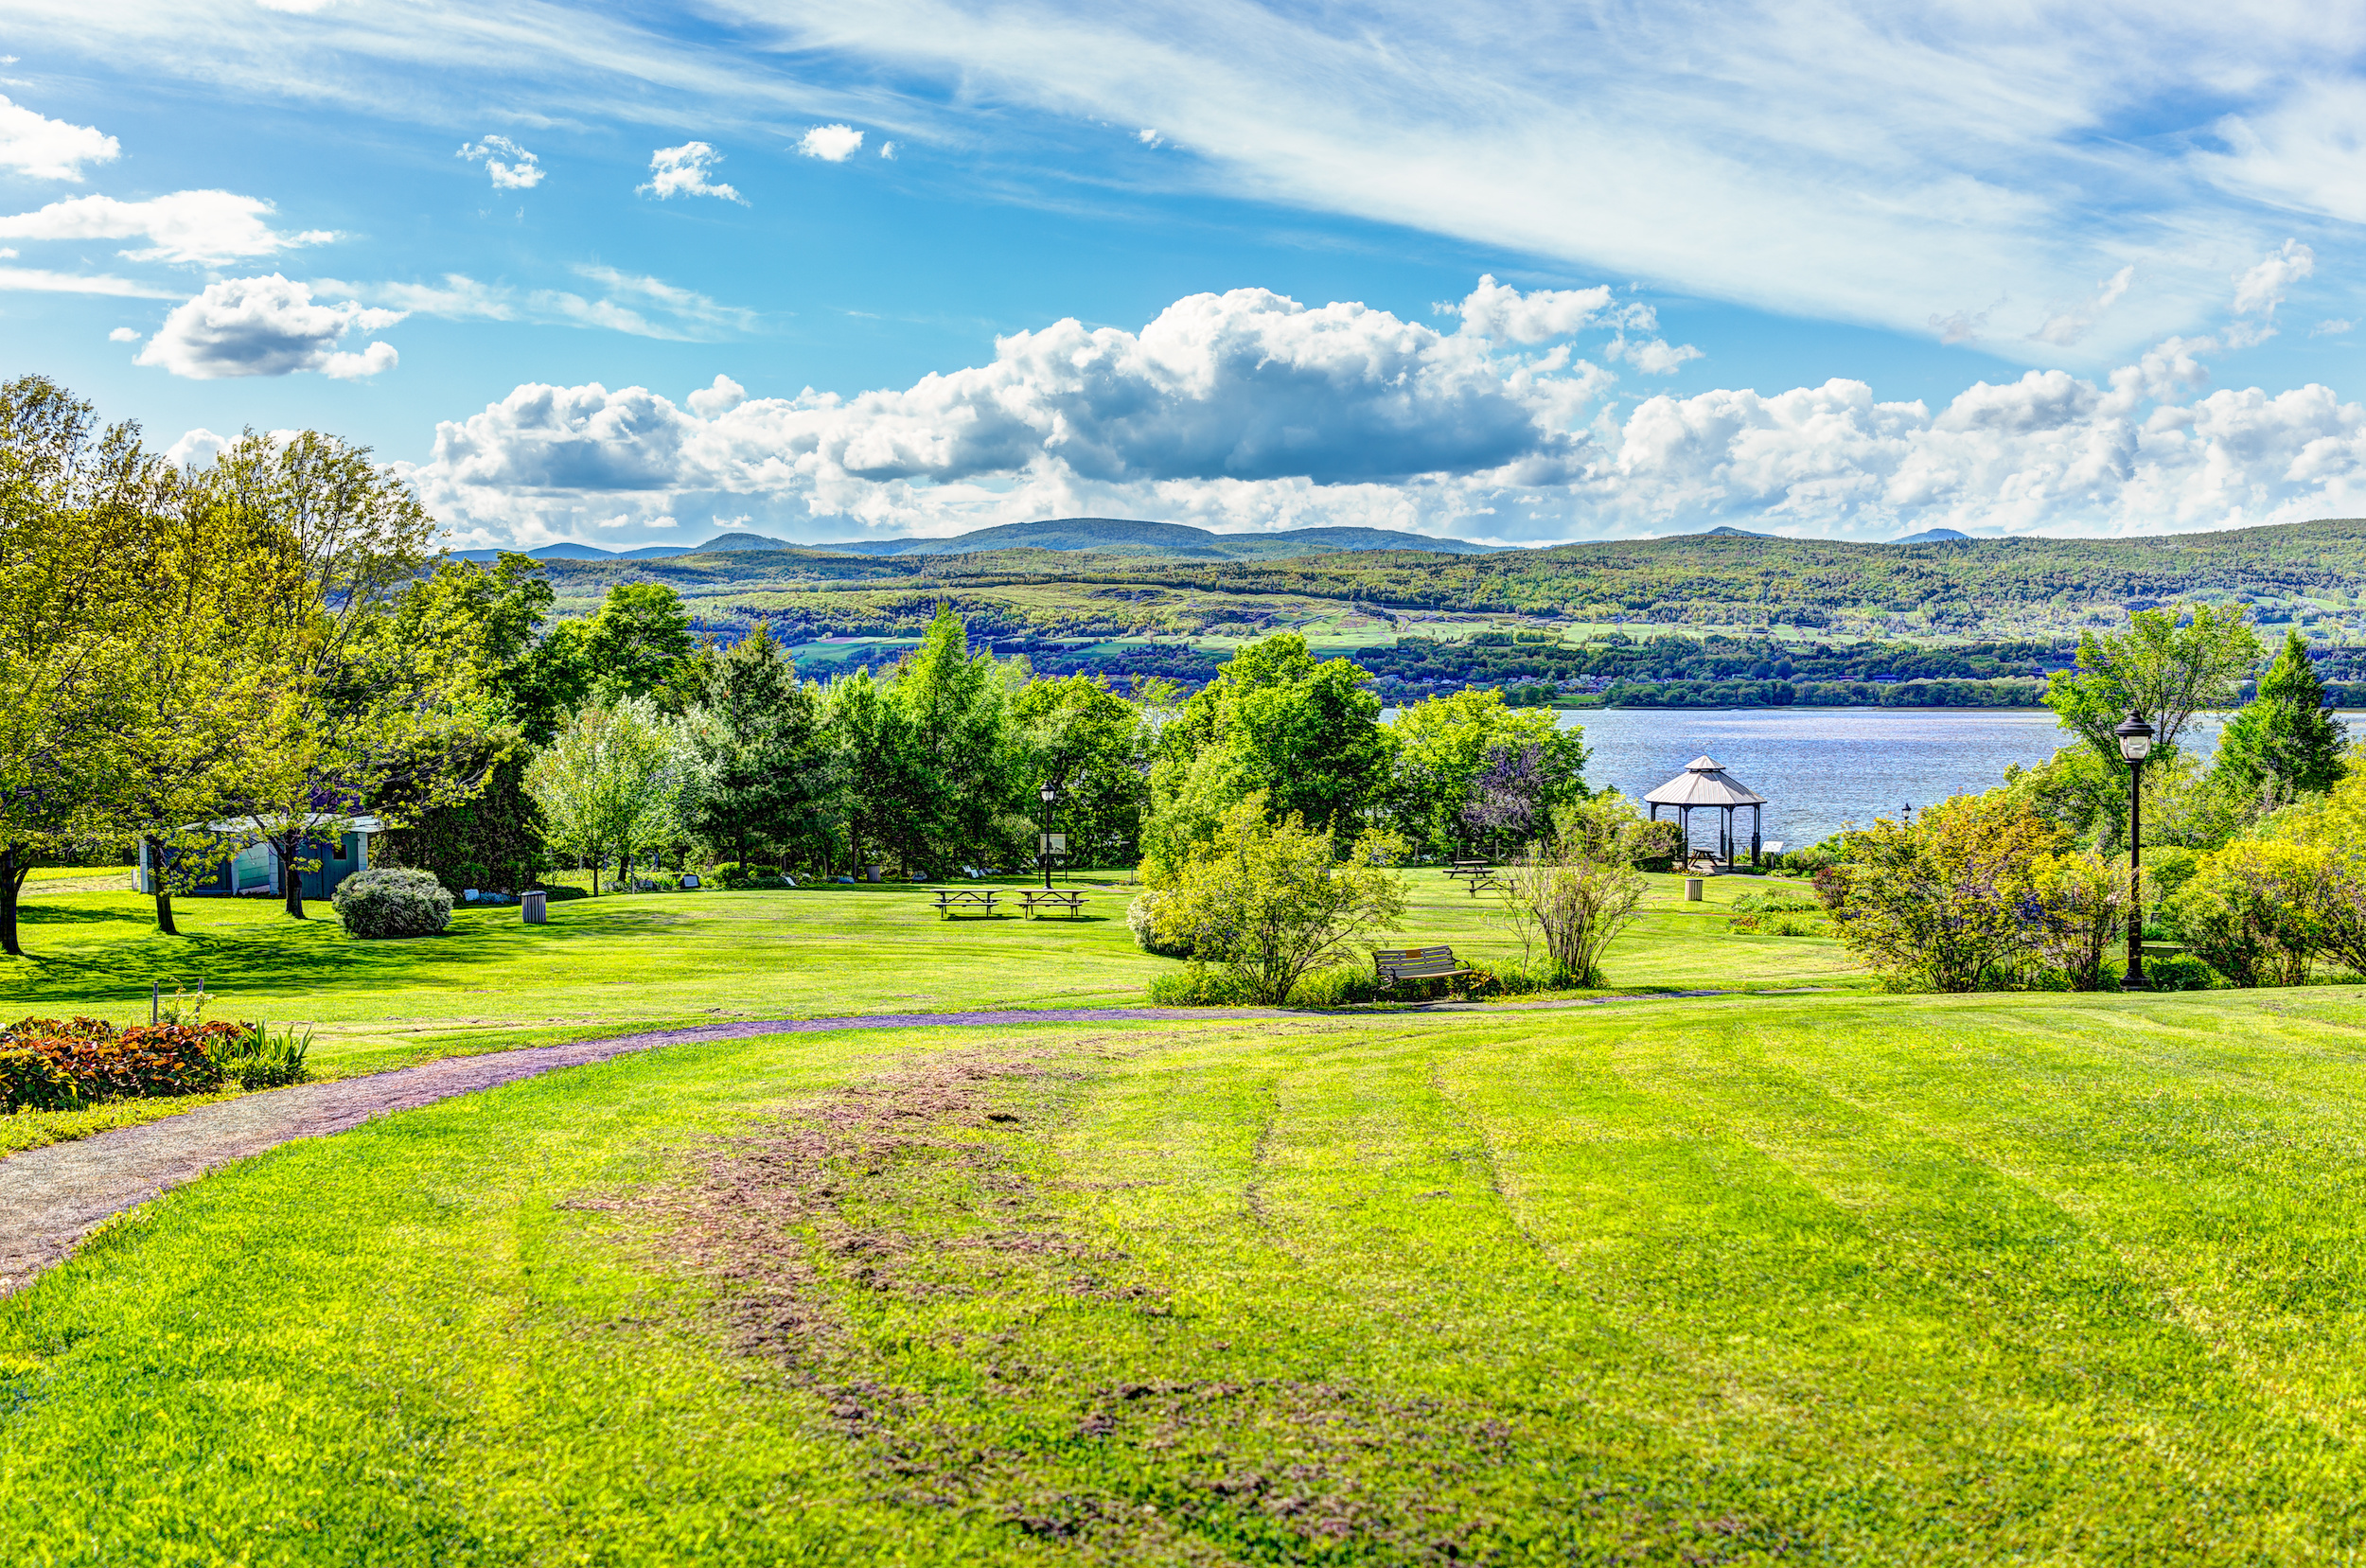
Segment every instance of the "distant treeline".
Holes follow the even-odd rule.
[[[1907,546],[1712,536],[1580,544],[1473,557],[1391,552],[1223,563],[1121,562],[1086,555],[1052,564],[1037,551],[1023,562],[989,556],[938,558],[947,580],[1128,582],[1231,592],[1285,592],[1407,608],[1732,625],[1738,620],[1813,628],[1842,611],[1920,616],[1934,629],[1975,626],[2002,610],[2138,608],[2193,597],[2332,600],[2366,589],[2366,520],[2325,520],[2213,533],[2130,539],[2012,538]]]

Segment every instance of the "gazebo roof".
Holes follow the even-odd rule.
[[[1688,764],[1685,772],[1645,795],[1645,802],[1653,804],[1714,808],[1764,804],[1766,800],[1729,775],[1714,759],[1704,754]]]

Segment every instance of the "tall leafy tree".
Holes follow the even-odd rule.
[[[673,587],[656,583],[627,583],[611,588],[599,611],[580,634],[582,651],[594,691],[601,700],[613,702],[628,696],[655,696],[668,711],[678,711],[684,697],[694,648],[689,615]]]
[[[150,525],[172,477],[168,466],[143,449],[134,425],[97,428],[91,408],[44,377],[26,377],[0,385],[0,951],[20,956],[17,909],[24,880],[38,858],[91,835],[127,786],[142,714],[135,686],[144,625],[137,585],[152,549]]]
[[[1319,833],[1350,832],[1387,779],[1394,740],[1379,723],[1380,700],[1368,687],[1369,675],[1346,660],[1315,661],[1301,636],[1283,633],[1243,647],[1161,731],[1152,774],[1153,818],[1144,830],[1145,855],[1163,867],[1176,864],[1219,827],[1233,802],[1257,794],[1276,819],[1294,815]]]
[[[859,876],[873,851],[909,848],[919,840],[925,808],[938,784],[915,742],[909,715],[889,688],[874,680],[866,667],[831,682],[824,702],[828,736],[839,764],[844,790],[846,853],[852,873]]]
[[[1466,815],[1482,790],[1478,783],[1491,766],[1508,757],[1523,757],[1520,820],[1534,825],[1547,819],[1553,806],[1583,794],[1582,770],[1588,755],[1580,728],[1558,729],[1550,710],[1509,708],[1500,692],[1490,688],[1469,688],[1404,706],[1387,727],[1395,740],[1392,770],[1383,797],[1395,827],[1422,854],[1444,856],[1468,840],[1473,826]],[[1492,791],[1487,832],[1501,831],[1508,822],[1510,774]]]
[[[944,866],[965,854],[995,853],[1028,836],[1031,814],[1018,807],[1018,797],[1030,782],[1018,777],[1019,754],[1012,745],[1008,693],[1001,672],[990,651],[970,652],[963,621],[947,606],[935,615],[920,647],[898,670],[892,692],[915,753],[907,773],[911,793],[905,803],[912,835],[905,847],[907,862]]]
[[[601,866],[610,854],[627,866],[635,852],[659,842],[676,829],[671,811],[676,753],[669,728],[649,697],[633,697],[612,707],[593,706],[574,714],[526,768],[523,784],[539,806],[550,843],[582,857],[592,868],[596,896]]]
[[[295,919],[305,914],[301,872],[319,868],[316,846],[344,835],[365,802],[388,802],[413,814],[473,794],[500,751],[486,740],[501,717],[464,640],[406,638],[394,611],[397,599],[428,561],[435,526],[404,481],[370,462],[368,451],[309,431],[283,438],[248,432],[221,455],[205,481],[234,518],[278,553],[288,590],[271,604],[257,629],[271,686],[263,717],[250,739],[236,811],[253,840],[271,843],[284,871],[285,908]]]
[[[244,775],[249,739],[266,715],[270,695],[267,660],[256,631],[273,605],[292,590],[299,562],[267,535],[260,537],[205,484],[176,475],[150,520],[150,549],[138,583],[146,631],[136,646],[140,713],[131,742],[132,766],[111,813],[114,827],[142,843],[160,933],[177,936],[172,899],[210,882],[245,840],[211,826],[232,807]]]
[[[2192,606],[2135,612],[2125,634],[2081,635],[2074,668],[2053,671],[2044,699],[2065,728],[2075,731],[2107,761],[2115,765],[2121,760],[2115,728],[2135,708],[2155,727],[2157,748],[2171,750],[2195,713],[2233,706],[2238,681],[2256,666],[2264,651],[2242,607]]]
[[[376,802],[399,819],[378,846],[386,860],[429,871],[450,886],[526,887],[544,863],[542,834],[534,797],[524,788],[525,749],[546,745],[591,685],[570,641],[541,634],[556,599],[539,563],[519,554],[504,553],[489,565],[447,559],[402,590],[394,606],[394,636],[400,645],[440,647],[465,671],[469,699],[486,709],[486,750],[492,755],[482,790],[464,800],[407,811],[407,803],[382,794]]]
[[[2224,788],[2269,810],[2287,803],[2301,796],[2326,792],[2346,774],[2344,727],[2327,710],[2323,685],[2317,676],[2304,636],[2294,628],[2258,686],[2255,697],[2231,719],[2222,733],[2213,771]]]
[[[1150,733],[1141,710],[1110,689],[1105,678],[1079,675],[1067,678],[1029,681],[1013,699],[1013,715],[1025,733],[1032,757],[1019,782],[1023,795],[1028,779],[1058,781],[1058,820],[1080,847],[1103,856],[1122,857],[1139,838],[1141,814],[1147,802]]]

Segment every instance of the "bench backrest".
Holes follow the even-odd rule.
[[[1403,978],[1420,978],[1452,973],[1459,967],[1449,945],[1437,945],[1404,949],[1377,949],[1374,953],[1376,967]]]

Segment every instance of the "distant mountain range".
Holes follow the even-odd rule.
[[[1969,540],[1972,537],[1958,531],[1942,527],[1926,530],[1916,534],[1905,537],[1891,542],[1909,545]]]
[[[1276,559],[1314,555],[1396,550],[1458,555],[1494,554],[1501,548],[1395,531],[1348,527],[1325,527],[1265,533],[1221,534],[1195,526],[1134,520],[1077,518],[1003,525],[944,538],[903,538],[798,544],[749,533],[730,533],[693,546],[650,546],[620,552],[576,543],[552,544],[522,552],[532,558],[546,560],[647,560],[728,553],[799,550],[830,554],[876,555],[947,555],[1028,548],[1069,552],[1100,552],[1136,557],[1210,560]],[[454,551],[457,559],[493,561],[497,550]]]

